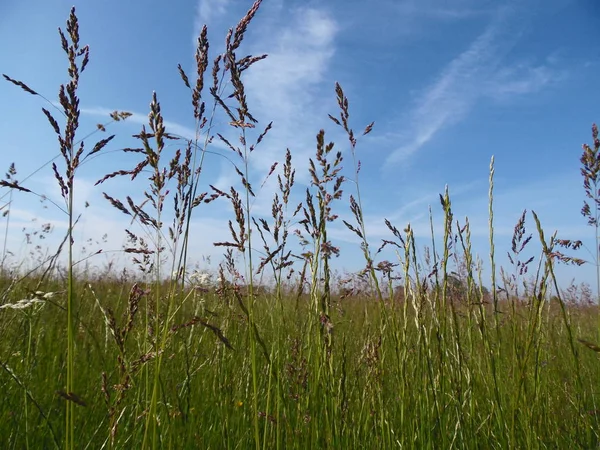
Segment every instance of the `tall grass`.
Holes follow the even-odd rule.
[[[87,153],[89,135],[77,141],[80,111],[77,90],[89,58],[89,47],[80,45],[78,22],[74,8],[60,37],[69,62],[69,82],[59,88],[59,102],[64,119],[62,128],[48,109],[42,109],[57,135],[62,166],[51,164],[65,204],[55,206],[65,213],[69,225],[63,243],[50,258],[40,258],[29,272],[11,262],[4,248],[0,276],[0,381],[5,394],[0,421],[3,448],[549,448],[592,448],[600,445],[598,394],[597,306],[573,294],[568,302],[557,283],[554,268],[557,263],[583,263],[560,249],[576,250],[582,243],[545,236],[541,218],[531,212],[542,253],[527,257],[534,234],[526,234],[527,212],[517,218],[509,257],[513,270],[501,268],[497,277],[494,228],[494,161],[490,164],[489,217],[489,273],[484,280],[483,261],[473,253],[469,219],[456,219],[448,186],[439,198],[444,220],[437,226],[430,208],[431,242],[423,247],[410,223],[402,229],[386,219],[390,237],[377,246],[369,238],[360,186],[360,140],[351,127],[350,103],[339,83],[334,86],[339,112],[328,116],[347,135],[347,145],[327,141],[325,128],[316,133],[314,156],[309,159],[309,182],[298,195],[291,149],[265,173],[253,173],[250,162],[273,125],[260,126],[245,98],[244,72],[267,55],[238,57],[245,34],[261,5],[257,0],[226,37],[225,51],[210,61],[208,31],[204,26],[197,41],[195,81],[178,65],[181,80],[190,93],[196,137],[187,140],[168,131],[157,93],[152,94],[148,122],[136,136],[140,147],[120,149],[140,157],[131,169],[118,168],[97,181],[109,191],[112,178],[145,176],[149,183],[142,193],[103,194],[109,204],[129,217],[139,231],[127,229],[124,251],[135,271],[76,272],[74,229],[79,219],[73,201],[78,166],[110,144],[114,136],[99,140]],[[225,200],[231,205],[230,240],[213,243],[226,253],[211,281],[189,273],[189,244],[195,237],[191,219],[202,213],[202,204]],[[332,268],[332,260],[345,251],[333,242],[331,226],[340,221],[357,237],[364,259],[364,270],[341,277]],[[226,191],[211,186],[202,171],[214,138],[222,142],[239,183]],[[270,177],[277,177],[270,218],[255,213],[252,206]],[[39,196],[18,179],[13,163],[0,186]],[[22,82],[5,75],[5,79],[30,94],[46,99]],[[130,114],[116,111],[98,133]],[[218,129],[218,114],[227,117],[228,129]],[[179,148],[167,155],[167,140]],[[373,122],[365,127],[362,136],[374,131]],[[585,175],[590,193],[594,174]],[[397,260],[382,260],[385,250]],[[3,208],[9,218],[12,199]]]

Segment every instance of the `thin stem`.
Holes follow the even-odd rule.
[[[247,240],[247,256],[249,279],[248,309],[249,315],[249,333],[251,356],[252,384],[253,388],[253,414],[254,436],[256,449],[260,450],[260,434],[258,402],[258,382],[255,329],[256,325],[255,319],[253,271],[252,246],[252,222],[250,208],[250,189],[248,184],[245,190],[246,214]],[[244,145],[244,164],[246,180],[249,180],[249,153],[247,148],[245,128],[242,128],[242,133]]]
[[[67,396],[71,395],[74,391],[74,329],[73,325],[74,313],[74,285],[73,262],[73,186],[74,184],[71,179],[71,186],[69,190],[68,203],[69,222],[68,237],[68,275],[67,298],[67,367],[66,392]],[[68,399],[66,401],[66,436],[65,447],[69,450],[74,450],[74,403]]]

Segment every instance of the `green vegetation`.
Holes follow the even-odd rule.
[[[440,198],[445,221],[431,226],[432,242],[421,257],[410,225],[401,230],[386,220],[391,236],[382,246],[396,250],[396,262],[377,260],[381,252],[368,238],[359,187],[358,137],[350,125],[350,104],[339,84],[335,90],[340,112],[330,120],[345,131],[349,143],[339,147],[326,141],[323,129],[317,133],[315,156],[308,162],[311,182],[300,205],[291,204],[296,174],[289,149],[278,173],[276,164],[265,177],[278,177],[271,217],[258,217],[252,213],[253,198],[261,192],[252,186],[249,164],[272,125],[258,130],[244,91],[243,73],[266,56],[238,58],[245,31],[261,5],[258,0],[227,37],[225,51],[210,64],[206,26],[198,39],[196,80],[191,80],[180,66],[181,81],[190,91],[198,138],[188,142],[165,129],[157,93],[152,98],[149,122],[137,136],[141,147],[124,150],[140,156],[138,165],[103,176],[99,186],[121,176],[149,179],[141,204],[129,196],[104,198],[145,230],[142,235],[129,231],[125,254],[131,254],[136,273],[74,271],[72,232],[79,221],[73,209],[77,167],[89,157],[101,153],[114,136],[102,139],[92,145],[76,137],[79,115],[77,89],[89,57],[89,47],[79,45],[79,25],[73,9],[60,39],[69,63],[70,81],[59,89],[61,125],[47,108],[43,111],[59,138],[61,163],[52,168],[64,198],[70,229],[58,251],[26,274],[3,260],[0,275],[0,384],[3,394],[0,416],[1,448],[284,448],[596,448],[600,443],[599,369],[598,308],[577,291],[560,292],[554,273],[555,263],[583,263],[562,253],[562,249],[577,249],[581,243],[546,236],[536,213],[532,213],[534,233],[526,233],[526,211],[517,222],[512,239],[511,268],[495,271],[493,212],[493,159],[490,169],[490,267],[494,269],[489,292],[484,286],[482,263],[472,254],[469,222],[455,221],[448,189]],[[231,240],[214,244],[226,250],[214,282],[188,273],[191,216],[206,203],[225,200],[232,205]],[[359,238],[366,269],[342,278],[331,269],[331,259],[341,251],[332,244],[327,230],[348,201],[352,219],[343,223]],[[214,136],[233,151],[228,155],[244,189],[225,192],[205,184],[201,168]],[[225,114],[241,145],[236,146],[216,128],[215,113]],[[0,186],[34,195],[24,182],[18,182],[13,164]],[[537,269],[527,272],[534,259],[522,255],[533,238],[544,248]],[[30,95],[42,96],[23,82],[3,76]],[[177,143],[179,150],[164,154],[166,139]],[[127,120],[128,112],[114,112],[111,121]],[[596,156],[590,148],[585,163],[592,168]],[[342,171],[343,160],[354,168],[349,176]],[[590,169],[588,186],[595,185],[595,172]],[[270,286],[259,282],[264,275],[275,281]],[[435,230],[442,231],[443,240],[435,242]],[[9,202],[2,210],[10,218]],[[372,132],[372,123],[361,134]]]

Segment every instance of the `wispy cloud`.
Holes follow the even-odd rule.
[[[257,64],[249,71],[245,81],[249,101],[258,117],[274,121],[274,127],[260,150],[253,155],[254,161],[260,168],[266,170],[276,159],[280,159],[286,147],[290,146],[296,162],[306,164],[308,157],[314,150],[314,138],[319,128],[317,124],[326,117],[323,107],[322,96],[323,82],[331,61],[335,53],[335,38],[338,28],[335,20],[324,11],[313,8],[301,8],[293,11],[290,17],[281,17],[276,21],[272,21],[272,28],[264,32],[251,46],[255,53],[268,53],[267,59]],[[304,174],[306,166],[296,166],[298,174]]]
[[[311,8],[302,8],[292,13],[292,24],[286,24],[283,20],[251,46],[259,52],[268,53],[268,58],[255,66],[250,70],[246,79],[248,91],[259,108],[276,116],[288,117],[291,113],[290,122],[301,115],[306,106],[314,106],[315,92],[310,89],[319,84],[327,70],[329,61],[334,54],[334,40],[337,30],[336,22],[323,11]]]
[[[386,161],[386,167],[403,161],[433,139],[438,132],[463,120],[478,102],[485,99],[503,100],[510,96],[528,94],[542,89],[563,75],[549,65],[534,66],[528,63],[522,63],[511,66],[504,65],[505,56],[517,43],[522,32],[514,19],[515,12],[508,7],[503,7],[496,15],[495,19],[471,44],[466,50],[448,64],[434,82],[426,88],[409,114],[408,126],[403,134],[403,143],[390,154]]]
[[[225,14],[230,3],[230,0],[199,0],[197,4],[195,23],[195,32],[199,31],[204,24],[208,23],[212,20]],[[197,32],[193,39],[197,39]]]
[[[393,2],[393,8],[404,16],[417,17],[422,17],[440,20],[455,20],[468,18],[491,12],[491,2],[484,0],[475,1],[471,0],[456,0],[449,5],[448,2],[444,2],[439,0],[403,0]]]
[[[242,52],[255,55],[268,54],[267,58],[259,62],[244,74],[244,83],[251,112],[260,122],[259,131],[272,119],[274,126],[250,158],[250,165],[255,178],[250,180],[255,187],[263,181],[274,162],[282,162],[287,148],[291,148],[298,183],[308,182],[307,168],[309,155],[314,154],[315,136],[327,118],[325,105],[322,100],[325,88],[333,101],[333,83],[324,87],[324,81],[335,53],[335,39],[340,27],[327,11],[314,7],[293,7],[283,8],[281,1],[265,2],[245,38]],[[215,29],[215,22],[237,22],[239,10],[225,11],[222,0],[198,3],[196,29],[205,22]],[[271,194],[277,188],[273,177],[266,184],[253,206],[253,212],[270,211]],[[232,182],[236,179],[229,164],[222,164],[218,180]],[[220,128],[220,132],[234,143],[238,137],[229,135],[230,130]],[[221,51],[218,42],[214,48]],[[220,144],[216,138],[213,143]]]
[[[513,96],[534,93],[546,88],[551,84],[559,80],[564,76],[564,72],[555,69],[547,65],[535,66],[524,64],[504,68],[498,71],[496,75],[486,86],[483,92],[496,100],[503,100]]]

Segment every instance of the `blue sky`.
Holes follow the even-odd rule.
[[[487,194],[490,157],[495,156],[495,206],[496,252],[503,265],[514,226],[524,208],[537,211],[548,236],[556,229],[562,238],[581,239],[593,250],[593,231],[579,214],[584,196],[578,167],[582,143],[591,141],[590,125],[600,121],[598,78],[600,63],[599,32],[600,5],[596,0],[500,1],[474,0],[441,0],[315,1],[265,0],[247,33],[240,54],[270,54],[250,69],[245,79],[250,109],[264,126],[273,119],[273,129],[251,158],[256,187],[273,162],[282,160],[286,147],[292,151],[298,179],[296,200],[300,200],[304,184],[308,182],[308,158],[314,154],[316,132],[325,127],[328,138],[347,151],[347,140],[326,116],[337,113],[333,83],[340,82],[350,100],[351,123],[357,131],[375,120],[374,132],[359,141],[358,152],[362,164],[361,185],[369,237],[374,246],[390,236],[382,220],[387,217],[400,229],[410,222],[424,246],[429,233],[428,208],[431,204],[437,229],[442,228],[439,195],[448,184],[456,219],[470,218],[475,250],[487,262]],[[92,184],[106,172],[131,167],[135,160],[110,150],[136,145],[131,138],[145,122],[153,90],[158,94],[168,131],[191,138],[194,126],[189,94],[178,76],[178,62],[193,77],[195,41],[202,24],[207,23],[212,57],[222,50],[225,35],[252,4],[249,0],[192,0],[131,2],[108,0],[101,2],[75,1],[83,43],[91,46],[91,61],[81,81],[82,136],[116,109],[135,113],[126,123],[111,125],[109,132],[118,134],[105,155],[82,167],[78,179],[77,205],[84,214],[78,230],[79,242],[108,233],[106,243],[92,244],[108,253],[91,263],[101,266],[107,259],[127,260],[118,253],[127,221],[102,198],[101,191],[117,196],[141,191],[124,180],[111,181],[98,190]],[[4,44],[0,71],[20,80],[55,101],[59,83],[66,82],[66,64],[56,29],[64,24],[73,1],[9,0],[0,3],[0,38]],[[3,137],[1,153],[4,167],[15,161],[20,180],[57,154],[56,138],[40,110],[41,99],[27,95],[5,81],[0,84],[0,132]],[[35,229],[40,223],[51,222],[56,230],[46,242],[55,243],[65,228],[65,217],[51,206],[44,207],[25,195],[14,195],[7,245],[19,258],[26,254],[22,228]],[[218,262],[221,251],[210,243],[227,238],[226,219],[232,215],[226,202],[201,209],[194,223],[193,251],[202,266],[202,255]],[[343,251],[335,266],[355,270],[362,264],[356,238],[339,221],[330,232]],[[205,182],[225,189],[238,183],[234,172],[222,156],[208,157]],[[24,184],[59,201],[49,166]],[[593,266],[559,269],[562,284],[574,279],[595,283]],[[274,185],[268,184],[255,202],[253,213],[268,214]],[[337,212],[343,217],[350,215],[345,202]],[[528,217],[527,231],[535,232],[533,221]],[[539,247],[531,246],[529,254],[538,257]],[[217,143],[214,152],[228,153]],[[585,249],[576,256],[590,258]]]

